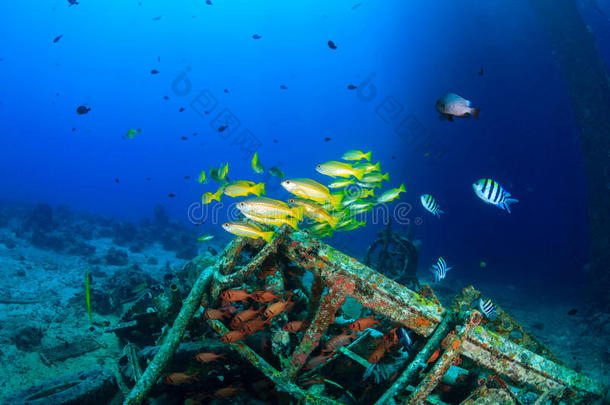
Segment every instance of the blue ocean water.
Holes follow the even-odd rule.
[[[230,240],[220,224],[236,218],[234,200],[223,196],[223,204],[200,205],[202,192],[215,192],[216,183],[199,184],[199,172],[229,162],[228,178],[267,182],[267,196],[284,200],[291,197],[273,176],[254,174],[250,166],[254,150],[266,167],[278,166],[288,178],[304,177],[328,184],[331,180],[315,171],[316,164],[338,158],[349,149],[372,151],[372,157],[390,177],[384,189],[405,185],[407,192],[385,207],[395,229],[421,241],[419,271],[422,275],[441,255],[466,282],[539,287],[542,294],[580,295],[589,242],[586,214],[587,191],[582,152],[568,92],[549,42],[528,2],[472,1],[411,2],[397,1],[210,1],[82,1],[74,5],[59,0],[50,2],[0,2],[0,144],[1,202],[13,204],[43,203],[136,223],[153,215],[154,206],[163,205],[170,216],[201,235],[209,233]],[[368,215],[366,227],[332,236],[324,241],[360,259],[386,222]],[[479,119],[440,120],[434,106],[437,99],[448,91],[460,94],[482,110]],[[473,192],[472,183],[481,178],[494,178],[519,201],[507,212],[483,202]],[[583,2],[583,14],[598,35],[600,54],[610,56],[607,18]],[[419,195],[432,194],[445,212],[437,219],[421,206]],[[131,139],[125,138],[128,129],[142,129]],[[80,105],[91,109],[85,115],[76,113]],[[610,5],[598,2],[599,9],[610,11]]]

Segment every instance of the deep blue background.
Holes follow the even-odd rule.
[[[211,7],[200,1],[169,2],[155,1],[83,1],[76,7],[59,0],[50,2],[0,2],[0,146],[1,200],[23,202],[46,202],[133,220],[151,215],[154,204],[164,204],[174,218],[187,222],[187,206],[199,200],[202,191],[214,191],[213,183],[203,187],[194,180],[201,169],[230,161],[229,177],[258,180],[234,142],[236,133],[225,140],[209,125],[221,108],[229,108],[262,143],[258,153],[265,166],[279,165],[289,177],[307,177],[328,181],[313,170],[317,163],[338,158],[347,149],[369,149],[390,175],[390,187],[405,183],[408,193],[400,200],[414,205],[408,217],[424,221],[413,228],[413,236],[423,242],[419,267],[424,270],[442,254],[463,278],[490,279],[501,283],[540,282],[551,291],[580,282],[587,251],[585,211],[586,194],[581,151],[566,89],[548,43],[526,1],[359,2],[355,1],[215,1]],[[481,109],[481,120],[440,121],[433,105],[438,96],[450,91],[463,95]],[[481,177],[493,177],[519,200],[510,215],[477,199],[470,184]],[[374,235],[374,224],[330,241],[359,256]],[[406,116],[420,124],[422,137],[445,151],[435,160],[437,149],[408,142],[393,129]],[[209,116],[200,117],[189,105],[198,92],[208,89],[220,103]],[[419,194],[432,193],[446,212],[439,221],[421,208]],[[387,123],[375,111],[390,96],[403,108],[397,119]],[[181,97],[172,91],[172,81],[189,66],[190,94]],[[370,102],[345,87],[349,84],[358,85],[362,96],[367,77],[377,94]],[[122,138],[128,129],[140,127],[143,132],[130,141]],[[88,115],[77,115],[74,109],[84,103],[93,109]],[[328,39],[337,43],[337,51],[326,46]],[[482,259],[489,265],[484,271],[478,267]],[[270,196],[288,197],[279,189]],[[221,228],[208,220],[208,230]]]

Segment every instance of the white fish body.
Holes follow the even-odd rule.
[[[441,118],[445,118],[453,122],[453,117],[468,118],[466,117],[474,116],[477,120],[481,109],[473,107],[470,101],[454,93],[447,93],[436,102],[436,109],[441,114]]]
[[[511,194],[506,191],[503,187],[498,184],[495,180],[487,178],[488,179],[481,179],[472,184],[474,190],[476,194],[480,199],[489,204],[494,205],[510,213],[510,204],[518,202],[516,198],[511,198]]]

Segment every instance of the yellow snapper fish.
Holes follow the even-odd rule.
[[[199,175],[198,179],[199,183],[204,184],[208,182],[208,179],[206,177],[205,169],[204,171],[203,169]]]
[[[294,179],[289,179],[281,182],[281,185],[289,192],[299,197],[315,201],[322,204],[328,202],[334,207],[339,207],[343,195],[337,194],[332,195],[327,187],[313,180],[305,178],[296,178]]]
[[[375,193],[374,187],[372,188],[367,188],[361,187],[359,188],[352,188],[344,190],[345,197],[344,198],[352,197],[361,198],[374,197],[374,191]]]
[[[332,177],[346,177],[355,176],[358,180],[362,180],[364,173],[364,169],[358,169],[354,168],[351,164],[335,161],[329,161],[316,166],[316,171],[322,174]]]
[[[384,180],[388,181],[389,179],[389,173],[383,174],[376,172],[374,173],[370,173],[363,176],[362,181],[362,182],[367,183],[379,183],[383,181]],[[380,184],[379,187],[381,187]]]
[[[348,179],[350,180],[339,180],[335,181],[328,185],[328,188],[334,189],[348,186],[355,183],[353,179]]]
[[[342,156],[342,160],[353,161],[358,161],[362,159],[367,159],[365,160],[370,161],[371,156],[371,152],[364,153],[364,152],[356,150],[352,150],[345,152]]]
[[[376,171],[380,171],[380,162],[375,163],[377,164],[372,164],[369,162],[364,162],[360,163],[356,163],[353,168],[362,169],[363,169],[365,174],[367,174]]]
[[[314,202],[309,200],[297,198],[298,199],[289,199],[288,202],[295,205],[303,207],[304,211],[304,215],[318,222],[326,222],[330,227],[334,229],[337,225],[339,219],[332,216],[328,213],[325,209]]]
[[[259,237],[263,238],[265,241],[270,242],[274,233],[273,231],[264,231],[258,226],[254,224],[246,222],[241,221],[226,222],[222,226],[226,231],[239,236],[243,236],[255,239]]]
[[[220,202],[220,198],[223,192],[223,186],[219,187],[217,191],[213,193],[209,192],[204,193],[202,196],[202,204],[206,205],[210,203],[215,200],[219,202]]]
[[[395,188],[388,190],[378,197],[377,202],[380,203],[386,203],[392,201],[397,198],[399,198],[399,194],[402,192],[406,192],[404,185],[403,183],[399,188]]]
[[[265,184],[263,183],[255,184],[254,182],[242,180],[237,180],[239,181],[234,181],[224,186],[223,193],[228,196],[233,197],[237,197],[246,196],[252,194],[259,196],[262,194],[265,195]]]
[[[277,226],[280,226],[284,224],[287,224],[294,229],[298,231],[298,219],[290,217],[278,218],[268,218],[254,215],[245,213],[242,214],[247,217],[247,218],[260,223]]]
[[[256,174],[257,173],[260,174],[260,173],[264,173],[264,167],[258,158],[258,152],[255,152],[251,162],[252,168]]]
[[[357,215],[366,212],[370,211],[373,205],[373,203],[365,202],[359,201],[361,202],[356,202],[347,207],[347,211],[348,210],[350,215]]]
[[[355,184],[359,186],[359,187],[373,189],[376,187],[378,187],[378,184],[376,183],[368,183],[357,181]]]
[[[352,218],[347,218],[349,219],[344,220],[338,225],[337,230],[344,231],[346,231],[353,230],[366,225],[366,221],[358,221]]]
[[[202,236],[197,239],[200,242],[205,242],[210,240],[214,238],[214,236],[209,234],[207,235]]]
[[[437,101],[435,106],[437,111],[441,114],[441,119],[447,119],[453,123],[453,117],[467,118],[473,115],[478,120],[480,109],[472,107],[471,102],[468,100],[454,93],[448,93],[443,96]]]
[[[299,207],[290,207],[285,202],[264,197],[257,197],[248,199],[237,204],[237,208],[243,213],[266,218],[283,218],[290,216],[295,218],[300,221],[303,219],[303,208]]]
[[[226,177],[228,173],[228,162],[223,165],[222,164],[218,170],[218,178],[220,182],[225,181]]]

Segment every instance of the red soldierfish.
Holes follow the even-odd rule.
[[[230,317],[230,315],[218,309],[209,308],[204,311],[204,317],[205,319],[214,320],[218,320]]]
[[[349,329],[355,332],[361,332],[376,325],[380,324],[380,322],[376,320],[375,319],[373,314],[372,316],[368,317],[361,318],[350,324]]]
[[[274,317],[287,310],[289,310],[287,306],[291,306],[293,303],[292,301],[291,303],[290,298],[286,301],[280,301],[276,303],[269,305],[267,308],[264,312],[264,316],[270,319]]]
[[[172,373],[168,375],[164,378],[164,383],[171,385],[179,385],[191,383],[194,381],[198,381],[197,376],[198,372],[192,375],[187,374],[178,372],[179,373]]]
[[[275,300],[276,299],[282,298],[283,296],[284,295],[280,294],[275,295],[273,291],[266,291],[262,290],[260,291],[256,291],[252,293],[252,297],[251,298],[255,301],[260,303],[271,302]]]
[[[205,353],[200,353],[195,356],[195,359],[199,362],[204,364],[219,360],[220,358],[225,359],[225,355],[223,354],[218,354],[211,352],[207,352]]]
[[[252,334],[260,330],[264,329],[265,325],[270,321],[268,319],[267,321],[260,319],[253,319],[248,321],[243,324],[240,330],[241,333],[248,334]]]
[[[333,354],[327,354],[323,355],[319,355],[312,358],[305,364],[304,368],[305,370],[309,370],[317,367],[325,363],[328,359],[333,357]]]
[[[245,334],[241,332],[237,331],[231,331],[223,335],[220,339],[220,341],[224,343],[233,343],[237,341],[243,340],[245,338]]]
[[[290,333],[295,333],[303,329],[304,327],[304,321],[299,320],[295,320],[287,323],[283,326],[283,330],[287,331]]]
[[[240,301],[244,301],[251,297],[251,294],[247,293],[247,291],[245,290],[230,289],[223,291],[220,296],[222,300],[226,300],[232,302]]]

